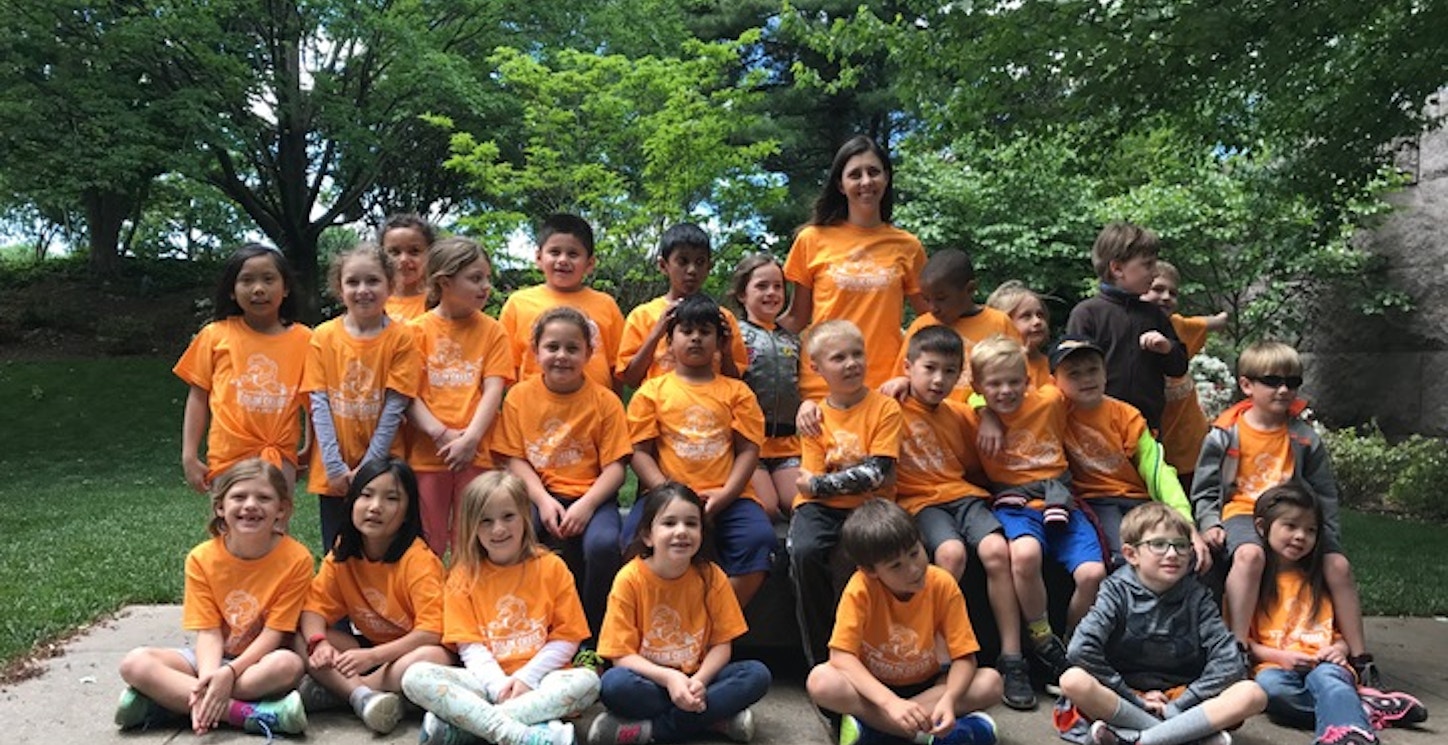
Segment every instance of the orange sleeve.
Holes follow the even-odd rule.
[[[413,628],[417,630],[429,631],[441,634],[444,629],[444,571],[440,561],[419,537],[403,557],[405,587],[412,612]]]
[[[756,396],[746,384],[734,380],[730,388],[732,399],[729,403],[731,414],[731,428],[756,445],[762,445],[764,441],[764,417]]]
[[[730,350],[737,369],[742,374],[749,366],[749,356],[737,318],[732,311],[721,306],[727,325],[727,329],[730,335]]]
[[[326,376],[326,354],[323,346],[330,338],[329,322],[319,325],[314,332],[309,342],[307,359],[304,370],[301,392],[305,394],[316,391],[325,392],[328,388]]]
[[[932,602],[937,629],[937,635],[944,640],[949,655],[952,660],[960,659],[976,653],[981,649],[970,621],[963,595],[958,585],[942,569],[943,578],[937,574],[932,581]]]
[[[390,358],[387,365],[385,387],[409,398],[415,398],[419,393],[422,364],[421,356],[413,334],[399,324],[395,331],[388,332],[393,335]]]
[[[600,409],[599,414],[600,427],[597,436],[597,450],[599,454],[600,468],[629,457],[632,452],[632,442],[630,436],[630,422],[625,413],[622,403],[611,391],[600,388],[600,394],[594,397]]]
[[[505,396],[500,413],[494,424],[489,443],[493,452],[509,458],[525,458],[525,437],[523,429],[526,414],[524,410],[526,406],[524,399],[527,391],[528,380],[510,389]]]
[[[331,625],[347,614],[346,602],[338,585],[337,566],[329,554],[323,561],[316,576],[312,579],[308,595],[303,610],[322,616],[327,625]]]
[[[622,374],[634,357],[639,354],[643,343],[647,338],[658,318],[652,311],[652,300],[636,307],[629,312],[623,326],[615,359],[615,373]]]
[[[868,592],[866,587],[864,574],[857,570],[848,582],[837,607],[834,628],[827,646],[860,657],[863,640],[864,623],[870,614]]]
[[[312,562],[309,552],[292,538],[284,537],[283,542],[272,552],[277,555],[276,565],[267,571],[274,571],[277,578],[273,602],[267,611],[266,628],[289,633],[296,630],[299,617],[311,586],[312,574]],[[288,549],[283,553],[284,545]]]
[[[184,353],[173,368],[173,373],[188,384],[208,391],[212,389],[214,371],[212,353],[219,330],[214,323],[203,327],[191,341]]]
[[[521,318],[519,296],[529,288],[522,288],[515,292],[505,301],[499,314],[498,321],[509,341],[510,356],[518,365],[515,369],[516,379],[523,380],[528,367],[525,361],[530,355],[531,341],[529,337],[531,333],[530,323]]]
[[[191,631],[221,629],[223,622],[223,618],[208,575],[207,564],[215,558],[214,542],[219,539],[213,538],[199,545],[189,552],[185,564],[185,572],[182,625],[184,630]]]
[[[899,455],[899,445],[902,422],[902,414],[899,404],[892,399],[872,392],[873,396],[879,396],[879,404],[880,409],[876,426],[869,433],[870,440],[868,450],[870,455],[897,459]]]
[[[629,438],[634,445],[658,438],[660,432],[657,418],[659,409],[660,383],[665,378],[651,378],[635,391],[628,405],[627,415]]]
[[[1185,317],[1178,314],[1172,314],[1170,320],[1177,335],[1186,349],[1189,358],[1199,354],[1205,346],[1209,332],[1207,324],[1209,319],[1203,316],[1191,317]]]
[[[792,245],[783,268],[786,279],[804,288],[812,288],[813,282],[810,266],[810,262],[815,250],[814,239],[817,231],[812,227],[807,227],[799,232]]]
[[[548,641],[561,640],[571,642],[580,642],[592,636],[581,603],[573,576],[562,559],[555,554],[547,553],[541,558],[550,560],[545,566],[545,588],[539,588],[543,592],[551,591],[551,602],[552,616],[548,625]]]
[[[642,598],[638,595],[638,569],[636,565],[639,560],[635,559],[623,567],[616,576],[607,602],[605,617],[599,636],[597,652],[601,656],[611,661],[639,652],[642,640],[642,631],[640,626]]]
[[[475,612],[471,596],[475,580],[471,572],[461,565],[453,566],[449,573],[444,587],[443,606],[443,642],[456,649],[457,645],[464,643],[486,643],[486,638],[481,634],[479,619]]]
[[[516,380],[517,367],[509,347],[509,340],[506,333],[498,323],[492,319],[485,316],[486,322],[483,336],[484,352],[482,359],[483,365],[482,377],[501,377],[507,385]]]

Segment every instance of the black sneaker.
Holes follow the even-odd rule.
[[[1003,703],[1012,709],[1021,710],[1034,710],[1037,706],[1037,698],[1031,684],[1029,673],[1029,665],[1023,657],[1017,655],[1012,657],[1001,656],[997,662],[997,668],[1003,679]]]
[[[1049,683],[1054,686],[1058,685],[1060,676],[1070,667],[1064,644],[1054,633],[1044,639],[1035,642],[1033,652],[1040,663],[1046,668]]]

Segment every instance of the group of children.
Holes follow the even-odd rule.
[[[410,701],[426,710],[423,742],[573,743],[571,716],[601,698],[608,710],[590,726],[589,743],[675,742],[707,729],[746,742],[771,676],[759,662],[731,660],[731,641],[746,632],[742,614],[773,565],[775,520],[788,519],[787,546],[813,701],[839,718],[841,741],[994,742],[989,706],[1037,707],[1026,651],[1092,723],[1086,735],[1098,743],[1230,742],[1224,731],[1265,708],[1295,721],[1315,720],[1320,743],[1376,743],[1375,728],[1427,716],[1411,695],[1379,692],[1349,565],[1338,543],[1335,490],[1322,441],[1300,419],[1301,360],[1286,345],[1262,341],[1244,350],[1237,369],[1245,398],[1207,431],[1185,364],[1226,317],[1173,316],[1179,276],[1157,257],[1156,237],[1134,225],[1108,225],[1092,248],[1102,292],[1074,309],[1064,337],[1049,346],[1045,302],[1018,282],[1002,284],[981,307],[970,257],[958,250],[937,250],[919,272],[925,311],[906,331],[892,379],[874,389],[865,382],[876,353],[851,321],[819,321],[801,338],[785,329],[785,266],[766,254],[745,258],[733,275],[737,316],[700,292],[712,264],[708,235],[690,223],[666,230],[657,261],[669,291],[623,316],[613,299],[583,284],[594,266],[592,229],[577,216],[553,215],[538,230],[536,259],[546,282],[511,294],[496,322],[485,314],[492,264],[475,241],[442,238],[415,215],[389,219],[377,244],[363,244],[335,258],[329,281],[347,312],[310,332],[296,320],[287,262],[273,249],[247,245],[227,262],[215,313],[175,368],[188,385],[181,458],[188,483],[213,495],[213,537],[187,556],[184,626],[199,633],[193,650],[138,649],[125,658],[118,724],[131,728],[187,712],[198,734],[224,722],[254,731],[300,732],[307,710],[348,703],[373,731],[390,732]],[[307,488],[320,497],[324,561],[313,579],[309,553],[287,535],[306,410],[312,436]],[[960,584],[972,553],[981,564],[1001,650],[994,669],[982,666]],[[1065,568],[1072,586],[1060,635],[1048,619],[1047,558]],[[1214,564],[1227,559],[1225,624],[1210,593],[1193,577]],[[641,496],[625,520],[616,501],[630,465]],[[804,361],[828,391],[802,403],[799,382]]]

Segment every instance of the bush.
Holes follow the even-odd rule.
[[[96,323],[96,339],[99,349],[105,354],[113,356],[150,354],[154,352],[157,335],[155,325],[150,321],[144,319],[126,316],[104,316]]]
[[[1343,506],[1352,507],[1385,508],[1432,520],[1448,520],[1448,502],[1439,495],[1443,485],[1448,482],[1448,441],[1414,435],[1396,443],[1389,442],[1376,423],[1359,429],[1350,428],[1322,433],[1331,454]]]

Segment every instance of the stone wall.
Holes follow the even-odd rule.
[[[1325,324],[1304,343],[1308,382],[1303,388],[1320,417],[1331,425],[1356,424],[1375,419],[1390,434],[1421,433],[1448,437],[1448,126],[1422,134],[1416,153],[1406,151],[1404,164],[1416,177],[1416,183],[1389,198],[1397,209],[1379,226],[1363,237],[1362,247],[1387,258],[1387,282],[1412,297],[1416,309],[1404,318],[1389,319],[1336,313],[1343,320]],[[1433,106],[1448,107],[1448,90],[1441,89]]]

